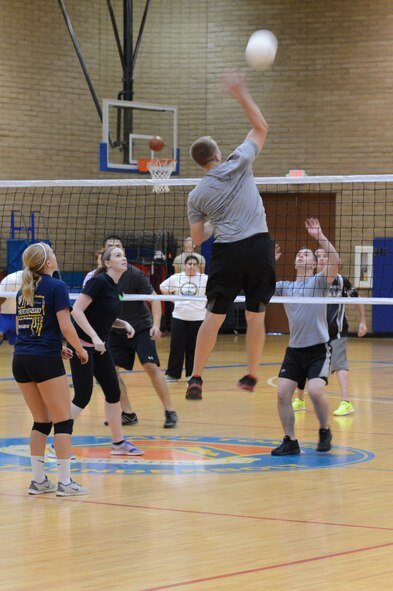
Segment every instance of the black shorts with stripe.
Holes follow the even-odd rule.
[[[331,348],[329,343],[323,343],[308,347],[300,348],[287,347],[285,356],[279,373],[279,377],[291,380],[297,382],[299,388],[304,389],[306,380],[317,378],[323,379],[327,385],[330,368],[331,354]]]

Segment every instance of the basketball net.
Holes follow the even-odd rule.
[[[147,161],[146,165],[147,169],[150,173],[152,178],[159,180],[165,179],[169,179],[176,166],[176,161],[167,159],[155,159]],[[165,193],[170,191],[169,186],[165,185],[155,184],[153,187],[152,191],[156,193]]]

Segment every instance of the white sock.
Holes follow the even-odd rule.
[[[83,410],[84,409],[77,406],[73,403],[71,403],[71,418],[75,420],[82,412]]]
[[[33,476],[33,480],[38,483],[43,483],[45,480],[45,463],[44,456],[31,456],[31,463]]]
[[[71,480],[70,473],[70,467],[71,463],[70,459],[59,459],[57,460],[58,472],[58,481],[63,484],[67,485],[70,484]]]

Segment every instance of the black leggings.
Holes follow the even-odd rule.
[[[203,321],[187,321],[171,317],[171,330],[170,353],[168,361],[168,367],[166,374],[174,378],[180,379],[182,372],[184,357],[185,359],[185,365],[186,377],[192,375],[196,342],[198,331]]]
[[[115,365],[109,351],[101,354],[92,348],[85,348],[88,352],[89,358],[88,362],[82,365],[75,352],[70,361],[74,390],[75,394],[72,402],[80,408],[85,408],[92,397],[94,377],[101,387],[104,393],[106,402],[111,403],[116,403],[120,401],[120,387]]]

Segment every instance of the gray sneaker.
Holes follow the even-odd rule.
[[[88,494],[88,489],[78,484],[71,479],[71,482],[67,485],[59,482],[57,487],[56,496],[63,496],[61,497],[70,496],[84,495]]]
[[[46,476],[45,479],[42,483],[39,483],[35,481],[31,481],[30,485],[28,489],[28,493],[32,495],[38,495],[40,494],[56,492],[56,485],[54,485]]]
[[[57,457],[54,444],[52,443],[49,448],[47,455],[47,458],[57,460]],[[70,455],[70,459],[71,461],[76,460],[76,458],[75,454],[71,453]]]

